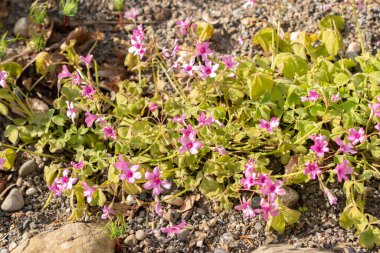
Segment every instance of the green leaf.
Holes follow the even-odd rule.
[[[257,98],[258,97],[262,95],[267,91],[271,90],[273,86],[273,81],[271,76],[267,74],[259,73],[257,73],[250,77],[247,81],[248,81],[249,95],[251,99]]]
[[[55,115],[57,116],[52,117],[52,121],[57,125],[60,126],[64,126],[67,119],[68,118],[64,115],[62,114],[58,114],[60,115]]]
[[[353,225],[353,221],[350,219],[349,212],[350,209],[347,209],[340,215],[339,220],[339,225],[343,228],[347,230],[348,229],[352,227]]]
[[[0,114],[4,116],[7,116],[9,111],[8,112],[8,107],[2,103],[0,101]]]
[[[52,164],[49,166],[45,166],[44,169],[44,179],[46,183],[46,184],[50,186],[53,182],[55,178],[57,175],[59,168],[58,164]]]
[[[48,63],[50,60],[50,58],[49,53],[45,52],[40,52],[36,57],[36,63],[35,61],[36,67],[36,71],[38,74],[45,75],[47,74],[49,65]]]
[[[297,222],[298,222],[299,218],[300,218],[301,214],[299,211],[291,209],[283,205],[280,205],[279,208],[281,217],[282,215],[285,221],[288,225],[291,225]]]
[[[369,248],[370,249],[374,247],[376,243],[379,247],[380,243],[380,234],[379,230],[372,226],[368,226],[368,228],[360,234],[359,238],[358,239],[359,245],[365,248]]]
[[[269,224],[279,233],[283,233],[285,229],[286,223],[284,217],[282,215],[278,215],[274,217],[271,216],[269,219]]]
[[[106,202],[106,197],[102,190],[98,189],[94,192],[94,195],[91,203],[98,205],[99,207],[103,207],[105,202]]]
[[[18,142],[19,138],[19,132],[17,127],[13,125],[8,125],[5,130],[4,135],[4,136],[8,138],[11,143],[16,144]]]
[[[202,42],[210,39],[212,36],[214,32],[214,28],[212,24],[210,24],[203,22],[197,22],[196,25],[197,23],[196,33],[199,38]]]
[[[23,67],[19,64],[15,62],[8,62],[10,63],[5,63],[0,66],[0,70],[5,70],[9,75],[10,76],[16,79],[20,76],[23,70]]]
[[[350,77],[346,74],[344,73],[341,73],[337,74],[334,78],[334,82],[339,85],[343,85],[348,83],[350,81]]]
[[[200,185],[200,189],[201,193],[205,195],[210,198],[214,198],[221,194],[222,192],[222,186],[210,177],[207,177],[207,176],[203,178]]]
[[[9,170],[14,166],[14,162],[16,158],[16,154],[14,150],[9,148],[2,151],[0,151],[0,157],[1,157],[5,159],[5,162],[2,167],[5,171]]]
[[[116,168],[115,170],[114,166],[110,166],[109,170],[108,171],[108,181],[110,181],[112,183],[118,183],[119,181],[119,173],[118,175]]]
[[[299,56],[288,53],[281,53],[276,56],[275,61],[276,65],[279,69],[279,71],[283,73],[285,77],[289,79],[293,79],[296,75],[301,76],[307,73],[308,69],[308,64],[307,60],[304,59]]]
[[[325,47],[328,54],[333,56],[337,55],[340,49],[343,49],[344,46],[342,37],[339,31],[331,29],[324,29],[326,30],[322,30],[319,36],[319,38],[323,43]]]
[[[349,214],[349,216],[353,222],[353,224],[359,231],[363,231],[368,224],[367,218],[365,216],[356,206],[354,206],[350,209]]]
[[[340,30],[343,30],[345,25],[345,21],[343,16],[337,15],[329,15],[320,20],[318,24],[318,28],[320,29],[327,28],[334,29],[336,28]]]

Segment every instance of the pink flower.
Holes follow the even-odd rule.
[[[72,119],[73,124],[75,124],[74,120],[76,115],[77,109],[74,107],[73,102],[66,101],[67,107],[68,107],[67,110],[66,114],[67,116],[68,117]]]
[[[314,90],[312,90],[308,92],[308,96],[306,97],[301,97],[301,101],[304,102],[308,101],[312,102],[316,102],[319,98],[320,96],[318,92]]]
[[[216,147],[213,149],[214,151],[219,153],[219,154],[223,156],[228,154],[227,153],[227,152],[223,146],[219,146],[221,147]]]
[[[348,160],[346,160],[344,159],[341,164],[338,164],[335,169],[337,174],[338,180],[338,182],[342,182],[342,179],[349,180],[346,175],[350,175],[353,171],[353,169],[349,164]]]
[[[377,124],[376,124],[374,128],[380,132],[380,123],[379,123]]]
[[[257,215],[255,214],[260,212],[256,210],[256,211],[252,208],[250,202],[243,198],[242,203],[241,205],[235,206],[234,210],[238,210],[243,212],[243,219],[245,220],[249,218],[252,218],[256,216]]]
[[[6,71],[0,71],[0,86],[3,88],[7,87],[6,86],[6,80],[8,77],[8,75]]]
[[[58,74],[58,78],[59,80],[65,78],[67,78],[71,76],[71,74],[68,70],[67,66],[65,65],[62,66],[62,71]]]
[[[336,102],[340,100],[340,94],[339,93],[331,95],[331,99],[330,97],[331,102]]]
[[[5,164],[6,160],[4,158],[0,158],[0,170],[3,170],[4,169],[3,166]]]
[[[75,169],[83,169],[84,167],[84,162],[85,161],[81,160],[77,163],[76,163],[73,161],[71,161],[70,165]]]
[[[194,65],[195,61],[193,58],[188,64],[184,63],[183,65],[182,63],[182,70],[186,72],[188,76],[189,75],[191,78],[193,75],[193,71],[195,71],[199,69],[195,66]]]
[[[93,123],[98,119],[98,116],[87,111],[85,114],[86,118],[85,117],[85,122],[88,128],[92,127]]]
[[[172,120],[173,122],[178,123],[182,125],[185,125],[185,121],[187,118],[188,117],[184,114],[182,115],[179,117],[180,116],[175,116]]]
[[[180,31],[180,35],[184,36],[188,34],[190,31],[192,19],[191,18],[187,18],[183,21],[181,20],[177,21],[177,26],[179,27]]]
[[[199,149],[202,148],[203,144],[203,142],[194,140],[194,139],[186,137],[182,137],[178,139],[181,144],[182,145],[179,150],[180,154],[182,154],[188,151],[192,154],[197,154]]]
[[[150,105],[148,106],[150,111],[152,112],[152,113],[158,109],[158,105],[156,103],[152,102],[148,104]]]
[[[203,65],[199,66],[199,70],[201,73],[201,77],[202,79],[206,79],[207,77],[214,78],[217,76],[215,72],[216,71],[218,70],[219,66],[219,64],[212,65],[212,62],[210,60],[206,59],[205,61],[205,65]]]
[[[205,61],[207,60],[207,57],[213,55],[213,53],[211,49],[209,47],[209,42],[206,41],[202,43],[200,42],[197,43],[196,46],[197,51],[196,56],[201,56],[202,60]]]
[[[210,116],[211,117],[206,117],[206,115],[203,111],[198,117],[199,126],[211,126],[215,121],[214,117]]]
[[[263,198],[262,197],[260,204],[262,209],[260,211],[262,212],[262,216],[264,220],[267,220],[269,216],[269,215],[273,217],[278,215],[279,213],[277,204],[268,202]]]
[[[153,191],[152,193],[153,197],[158,196],[161,192],[161,186],[167,189],[170,189],[171,185],[171,183],[165,180],[160,179],[161,173],[161,172],[158,167],[155,167],[153,171],[154,172],[146,172],[145,175],[145,179],[148,181],[143,185],[144,189],[149,190],[153,189]]]
[[[187,128],[183,128],[179,131],[184,135],[184,137],[192,139],[195,139],[196,137],[197,130],[193,129],[193,127],[189,124],[188,123]]]
[[[366,139],[366,137],[365,132],[363,128],[359,128],[359,130],[354,129],[356,128],[353,128],[349,129],[349,137],[348,135],[347,139],[352,142],[353,145],[355,145],[359,143],[363,143]]]
[[[306,163],[305,166],[304,173],[305,175],[309,174],[311,179],[315,180],[321,173],[321,171],[318,166],[317,162],[313,162],[315,163]]]
[[[85,63],[87,66],[88,68],[91,64],[91,62],[93,58],[93,55],[89,54],[85,57],[84,56],[80,56],[79,58],[79,61]]]
[[[105,205],[104,204],[102,211],[101,219],[110,219],[111,217],[111,215],[116,215],[116,212],[109,207]]]
[[[350,143],[344,144],[344,143],[341,139],[337,138],[336,137],[335,142],[339,145],[340,149],[338,149],[344,153],[349,154],[354,154],[358,153],[352,148],[354,148],[352,144]]]
[[[326,139],[326,136],[324,136],[320,135],[316,136],[314,134],[310,136],[310,140],[311,138],[314,142],[314,145],[311,146],[310,149],[315,152],[318,157],[323,157],[325,153],[329,152],[328,143],[325,139]]]
[[[244,178],[240,179],[240,182],[245,190],[249,190],[253,185],[257,184],[256,179],[256,173],[252,171],[247,169],[244,173]]]
[[[83,181],[82,184],[83,188],[84,186],[83,196],[87,198],[87,202],[90,203],[91,203],[93,195],[96,190],[96,188],[94,187],[90,187],[87,183]]]
[[[254,2],[255,4],[257,0],[246,0],[245,5],[244,3],[243,7],[246,8],[250,7],[254,5]]]
[[[233,56],[231,55],[226,55],[222,56],[222,59],[227,69],[233,70],[240,64],[236,61],[235,61]]]
[[[258,173],[257,175],[257,179],[256,181],[257,185],[258,185],[262,187],[265,185],[266,185],[266,183],[269,179],[270,181],[270,178],[268,174],[266,174]]]
[[[155,211],[157,215],[161,217],[163,216],[163,212],[162,207],[160,201],[156,201],[155,204]]]
[[[128,50],[128,52],[134,54],[132,55],[137,55],[142,59],[146,51],[146,49],[144,46],[144,31],[142,25],[139,25],[137,29],[133,30],[133,35],[131,41],[131,46]]]
[[[103,128],[104,138],[106,139],[110,138],[114,139],[118,139],[116,137],[116,134],[114,130],[111,126],[107,126]]]
[[[251,158],[250,158],[247,163],[244,164],[245,171],[250,172],[250,173],[254,171],[255,169],[255,163],[253,159]]]
[[[60,191],[72,189],[73,186],[77,181],[79,179],[75,178],[70,178],[68,177],[69,171],[68,169],[65,169],[62,174],[64,176],[60,177],[58,177],[53,181],[56,183],[56,187],[59,188]]]
[[[124,16],[126,19],[135,20],[137,16],[139,13],[139,11],[135,8],[133,8],[131,9],[126,12],[125,12]]]
[[[53,196],[56,197],[61,195],[63,190],[61,188],[59,184],[57,184],[54,180],[51,186],[48,186],[48,189],[53,192]]]
[[[77,85],[82,83],[82,80],[78,72],[75,72],[75,73],[72,80],[72,85]]]
[[[239,36],[238,41],[239,45],[243,46],[246,40],[247,39],[241,36]]]
[[[259,119],[260,127],[267,130],[267,131],[271,133],[272,133],[275,127],[276,129],[279,125],[279,119],[277,117],[273,117],[269,120],[271,121],[267,121],[263,119]]]
[[[139,169],[139,165],[132,165],[124,160],[121,154],[119,154],[119,162],[117,162],[114,164],[115,168],[121,171],[121,173],[119,177],[121,180],[125,180],[129,183],[131,184],[135,183],[136,178],[137,179],[141,179],[143,177],[142,176],[141,172],[136,171]]]
[[[334,3],[327,3],[329,4],[325,4],[322,6],[322,10],[324,11],[328,11],[329,10],[333,7]]]
[[[325,191],[324,189],[326,196],[327,194],[328,200],[331,206],[332,205],[337,204],[337,199],[329,189],[325,188]]]
[[[87,85],[89,86],[82,86],[82,96],[87,96],[88,98],[92,98],[92,97],[95,93],[95,91],[92,85],[92,84]]]
[[[364,4],[363,0],[358,0],[356,4],[357,6],[357,10],[360,11],[364,8]]]
[[[282,196],[286,194],[285,190],[282,188],[283,182],[279,180],[276,180],[274,183],[269,177],[266,181],[266,182],[262,187],[261,191],[262,195],[267,196],[268,196],[270,201],[273,201],[276,197],[277,195]]]
[[[96,123],[98,123],[100,127],[104,127],[107,123],[106,119],[103,117],[99,117],[96,121]]]
[[[377,96],[378,103],[368,104],[370,105],[368,105],[371,111],[371,118],[374,115],[379,118],[380,118],[380,95],[378,98]]]
[[[181,223],[175,226],[174,225],[170,227],[166,228],[161,228],[161,230],[162,232],[167,234],[167,238],[168,238],[175,234],[178,234],[180,231],[188,226],[190,226],[184,221],[181,222]]]

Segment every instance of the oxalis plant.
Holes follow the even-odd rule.
[[[60,72],[57,77],[61,96],[55,100],[53,109],[37,115],[31,114],[21,99],[14,100],[17,63],[2,65],[0,95],[2,108],[7,108],[12,102],[25,111],[25,119],[12,118],[7,109],[0,111],[15,123],[6,127],[5,136],[15,145],[21,143],[34,144],[35,153],[55,158],[56,162],[44,168],[44,178],[51,192],[51,197],[69,196],[72,208],[71,220],[81,219],[97,206],[102,208],[100,219],[109,220],[105,231],[115,239],[125,232],[124,216],[133,214],[124,210],[130,195],[138,207],[150,208],[158,217],[163,215],[162,204],[184,193],[198,191],[214,202],[215,211],[233,208],[243,213],[243,219],[249,219],[259,214],[267,223],[267,229],[272,228],[281,233],[286,226],[298,222],[301,213],[284,205],[281,198],[286,194],[284,186],[302,184],[316,180],[331,206],[338,201],[331,186],[337,182],[346,195],[346,206],[340,216],[339,223],[343,228],[355,230],[361,246],[369,248],[380,245],[380,220],[365,211],[366,185],[380,178],[380,56],[364,53],[354,59],[344,58],[341,53],[344,47],[340,31],[345,25],[342,16],[326,16],[319,23],[320,30],[316,35],[303,32],[281,34],[275,26],[263,29],[254,36],[253,42],[261,47],[267,56],[242,57],[238,58],[231,55],[216,56],[209,41],[214,30],[211,25],[189,19],[179,21],[177,28],[183,42],[177,41],[169,48],[159,48],[151,38],[146,37],[146,29],[141,24],[132,32],[125,63],[129,70],[136,71],[138,81],[120,81],[114,95],[101,87],[97,71],[98,66],[92,55],[78,56],[72,44],[65,44],[60,48],[68,63],[56,66]],[[14,160],[14,146],[2,143],[7,149],[1,152],[0,164],[4,170],[10,170]],[[170,224],[161,231],[171,236],[192,225],[182,221],[178,224]],[[181,191],[175,195],[164,195],[163,191],[178,187]],[[252,208],[253,196],[260,196],[260,208]],[[139,199],[139,193],[148,194],[149,202]],[[273,161],[279,161],[280,166],[273,166]],[[146,78],[148,72],[153,79]]]

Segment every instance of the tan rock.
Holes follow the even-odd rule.
[[[253,251],[252,253],[296,253],[300,252],[315,253],[324,253],[333,252],[331,251],[327,251],[322,249],[308,248],[296,248],[292,245],[284,244],[272,244],[270,245],[262,246]]]
[[[59,253],[63,252],[68,253],[114,253],[115,247],[115,241],[110,239],[102,233],[102,225],[83,223],[72,223],[50,232],[44,232],[30,239],[28,243],[23,243],[10,252],[13,253]]]

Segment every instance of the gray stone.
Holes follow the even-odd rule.
[[[219,248],[215,248],[217,249],[214,249],[214,253],[229,253],[223,249]]]
[[[25,37],[28,36],[28,19],[27,17],[23,17],[18,19],[14,26],[13,32],[16,36],[17,35]]]
[[[254,226],[255,230],[259,232],[260,231],[263,229],[263,225],[259,222],[256,222]]]
[[[291,253],[298,252],[317,253],[322,253],[333,252],[331,251],[326,251],[322,249],[310,248],[297,248],[293,245],[283,244],[270,244],[272,245],[268,245],[262,246],[256,249],[253,253]]]
[[[124,242],[127,246],[131,246],[132,247],[137,245],[138,243],[138,241],[135,235],[131,234],[133,235],[129,235],[124,241]]]
[[[4,248],[0,250],[0,253],[9,253],[9,250],[8,249],[4,249]]]
[[[27,189],[25,193],[26,193],[27,196],[31,196],[36,194],[37,192],[36,188],[32,187],[28,189]]]
[[[280,196],[281,201],[282,201],[285,206],[290,207],[294,206],[298,201],[300,197],[298,193],[293,189],[287,186],[284,186],[283,189],[285,190],[286,194],[282,196]]]
[[[24,205],[24,200],[23,196],[21,192],[18,188],[15,188],[11,190],[3,202],[1,206],[1,210],[10,212],[20,210]]]
[[[16,182],[16,186],[18,187],[22,187],[24,181],[23,181],[22,177],[19,177]]]
[[[222,243],[230,244],[230,243],[234,242],[235,239],[234,238],[233,234],[227,232],[227,233],[222,234],[219,241]]]
[[[141,241],[145,239],[146,238],[146,234],[144,230],[137,230],[135,235],[137,239],[137,240]]]
[[[188,238],[190,231],[187,229],[182,229],[177,235],[178,240],[181,241],[186,241]]]
[[[20,168],[19,171],[19,175],[24,177],[33,173],[37,170],[37,165],[34,160],[29,160],[23,164]]]
[[[261,203],[261,197],[257,195],[255,195],[252,199],[251,207],[256,209],[257,208],[261,208],[260,201]]]
[[[70,223],[56,230],[42,233],[29,240],[29,243],[20,244],[12,253],[47,253],[56,252],[75,253],[80,252],[103,253],[113,253],[115,249],[115,240],[112,240],[103,234],[103,230],[104,224],[74,223]]]

